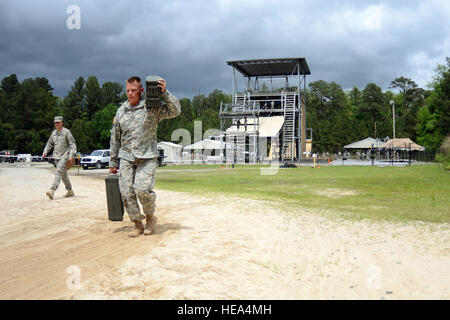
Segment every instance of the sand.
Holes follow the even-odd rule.
[[[76,197],[62,198],[65,191],[61,183],[52,202],[45,194],[53,179],[53,167],[46,163],[32,164],[30,168],[10,164],[0,164],[0,299],[387,299],[450,299],[450,229],[448,224],[408,223],[353,221],[323,212],[296,208],[292,209],[269,202],[227,197],[199,196],[156,189],[158,224],[154,235],[128,239],[127,233],[133,228],[126,213],[122,222],[108,221],[104,179],[108,170],[69,171]]]

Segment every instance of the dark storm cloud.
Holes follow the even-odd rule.
[[[251,1],[245,0],[199,1],[102,1],[2,1],[0,5],[0,78],[16,72],[20,80],[30,77],[44,76],[48,78],[57,95],[64,96],[78,76],[96,75],[100,82],[111,81],[123,82],[131,75],[160,74],[168,80],[170,90],[180,97],[188,97],[200,93],[208,94],[215,87],[231,93],[232,76],[231,69],[226,64],[227,60],[285,57],[305,57],[312,72],[307,81],[321,80],[338,82],[345,90],[356,86],[363,88],[367,83],[374,82],[386,89],[390,81],[399,76],[408,76],[423,86],[428,82],[437,63],[443,63],[450,47],[448,17],[450,13],[449,5],[444,1]],[[78,5],[81,11],[81,30],[70,30],[65,26],[69,15],[66,11],[69,5]]]

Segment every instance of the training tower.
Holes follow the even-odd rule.
[[[221,104],[219,113],[222,148],[222,162],[231,163],[260,163],[270,161],[276,161],[291,162],[300,160],[304,156],[306,149],[306,105],[305,101],[306,83],[306,75],[311,74],[305,58],[278,58],[273,59],[226,61],[232,67],[233,75],[233,83],[232,102],[228,104]],[[243,83],[243,88],[238,88],[238,79]],[[273,88],[274,82],[278,84]]]

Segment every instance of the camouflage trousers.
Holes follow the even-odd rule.
[[[121,195],[125,208],[131,221],[137,221],[145,219],[147,215],[151,215],[154,213],[156,206],[156,195],[153,191],[154,183],[155,179],[154,176],[157,165],[157,158],[151,159],[135,159],[134,161],[120,160],[120,170],[119,183]],[[142,206],[143,212],[145,215],[141,214],[138,202],[138,198]]]
[[[65,186],[66,190],[72,190],[72,186],[69,177],[67,173],[66,164],[68,160],[69,159],[65,157],[58,160],[55,159],[56,169],[56,170],[53,183],[50,188],[55,190],[57,189],[59,185],[61,180],[62,180]]]

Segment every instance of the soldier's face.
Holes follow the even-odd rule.
[[[60,131],[62,129],[63,123],[61,122],[54,122],[55,128]]]
[[[142,95],[143,89],[141,83],[136,82],[130,83],[126,82],[126,92],[128,100],[131,106],[134,106],[138,104],[141,98],[141,93]]]

